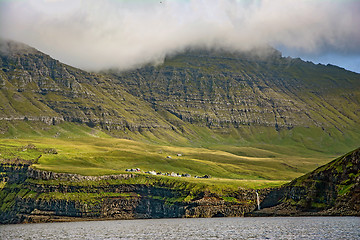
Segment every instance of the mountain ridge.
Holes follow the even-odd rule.
[[[0,83],[2,95],[2,107],[1,120],[26,120],[43,121],[48,124],[56,124],[64,121],[84,123],[90,126],[101,125],[103,129],[133,129],[153,127],[160,127],[171,129],[170,125],[160,118],[147,103],[140,101],[124,91],[120,86],[112,84],[110,80],[98,74],[86,72],[61,63],[38,51],[20,44],[10,42],[7,46],[7,51],[1,53],[1,79]]]
[[[2,49],[0,61],[0,89],[2,133],[9,132],[9,126],[15,122],[44,122],[48,125],[58,124],[64,122],[83,124],[122,138],[139,139],[186,144],[191,144],[196,140],[201,144],[210,141],[215,143],[227,139],[241,144],[245,141],[268,143],[283,141],[298,142],[308,148],[325,151],[338,145],[336,153],[356,147],[355,143],[360,137],[358,130],[360,107],[360,75],[332,66],[317,65],[297,59],[283,58],[280,52],[273,50],[266,58],[240,53],[217,51],[192,50],[166,58],[162,65],[148,66],[135,70],[123,72],[110,71],[98,73],[91,73],[63,64],[47,55],[23,44],[2,42]]]
[[[298,79],[295,75],[305,67],[319,74],[325,70],[339,74],[340,69],[307,63],[296,59],[281,58],[277,53],[269,59],[264,61],[243,59],[238,57],[225,58],[215,55],[211,57],[185,53],[166,60],[162,66],[141,68],[137,70],[112,74],[113,77],[118,78],[120,84],[125,85],[129,92],[155,105],[159,105],[182,119],[191,123],[204,122],[206,126],[221,127],[230,121],[236,128],[240,125],[255,124],[266,125],[276,127],[286,127],[315,125],[319,122],[320,125],[335,125],[337,117],[341,118],[338,125],[344,125],[351,121],[358,124],[355,115],[359,110],[359,75],[355,74],[348,79],[341,80],[341,89],[354,89],[355,99],[348,100],[348,104],[355,105],[355,113],[341,112],[337,108],[331,109],[337,116],[327,116],[312,113],[313,110],[318,111],[320,107],[315,105],[308,107],[309,103],[298,94],[299,89],[310,97],[315,98],[321,96],[321,101],[339,108],[334,102],[327,102],[324,94],[331,95],[335,93],[336,88],[340,87],[337,79],[333,81],[325,72],[320,75],[321,79],[312,83],[309,74],[304,74],[306,78]],[[201,109],[204,113],[195,112],[194,108]],[[295,69],[290,77],[285,76]],[[299,65],[292,71],[292,65]],[[189,106],[189,100],[195,106]],[[323,117],[327,121],[318,121]],[[283,113],[291,111],[291,115]],[[187,112],[194,110],[193,114]],[[312,88],[313,92],[307,91]]]

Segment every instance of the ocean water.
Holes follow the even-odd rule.
[[[133,220],[101,221],[58,223],[32,224],[6,225],[0,226],[0,239],[71,239],[328,239],[360,239],[360,217],[265,217],[263,218],[215,218],[171,219],[155,219]]]

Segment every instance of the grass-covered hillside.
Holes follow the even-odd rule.
[[[272,180],[290,180],[307,172],[331,160],[331,155],[308,150],[296,145],[286,146],[245,142],[241,145],[233,145],[222,142],[204,145],[195,142],[193,146],[165,144],[114,138],[105,134],[99,130],[95,130],[88,127],[71,123],[63,123],[47,131],[39,131],[35,134],[23,135],[19,138],[4,138],[0,140],[0,158],[7,161],[25,160],[34,164],[33,166],[40,169],[58,172],[76,173],[84,175],[98,175],[124,173],[126,169],[139,168],[143,171],[170,172],[202,176],[207,175],[212,176],[212,180],[219,178],[230,181],[245,180],[251,182],[257,180],[263,181]]]
[[[263,203],[264,207],[269,207],[257,213],[260,215],[338,215],[342,216],[347,215],[351,215],[360,216],[360,147],[305,175],[298,178],[280,188],[275,190],[267,196]]]
[[[296,59],[282,58],[276,51],[264,58],[247,54],[204,51],[191,51],[166,59],[162,65],[145,67],[134,71],[124,72],[89,73],[64,64],[28,46],[2,40],[0,50],[0,159],[5,162],[23,160],[32,162],[34,167],[52,171],[96,175],[122,173],[128,168],[140,168],[144,171],[187,173],[193,176],[212,175],[212,180],[200,179],[196,181],[224,181],[237,182],[250,186],[253,181],[288,181],[305,173],[358,146],[360,139],[360,79],[359,75],[333,66],[316,65]],[[196,180],[190,177],[187,181]]]

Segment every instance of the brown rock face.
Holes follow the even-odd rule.
[[[92,220],[107,219],[161,218],[188,217],[214,217],[241,216],[254,209],[254,190],[240,190],[234,194],[241,202],[227,202],[217,196],[204,192],[200,193],[196,199],[189,201],[182,201],[188,192],[179,190],[164,186],[122,183],[132,178],[137,178],[137,175],[127,174],[93,177],[95,176],[84,176],[73,174],[57,173],[35,170],[25,164],[0,164],[1,180],[5,183],[0,195],[0,223],[13,223]],[[180,200],[170,200],[176,198]]]

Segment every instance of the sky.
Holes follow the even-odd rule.
[[[95,71],[113,68],[124,70],[142,66],[149,63],[161,63],[165,56],[172,55],[190,48],[225,49],[231,51],[245,51],[265,45],[269,45],[281,51],[284,57],[297,57],[317,63],[332,64],[360,73],[360,0],[0,0],[0,37],[25,43],[67,64],[87,70]]]

